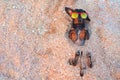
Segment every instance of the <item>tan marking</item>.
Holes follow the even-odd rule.
[[[80,32],[79,37],[80,41],[81,40],[85,39],[85,29],[84,29]]]
[[[71,30],[70,35],[69,33],[69,37],[74,43],[77,39],[77,35],[75,31],[76,30]]]
[[[76,19],[74,19],[74,24],[78,24],[79,23],[78,18]]]

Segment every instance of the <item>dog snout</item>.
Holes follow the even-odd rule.
[[[77,20],[80,22],[84,21],[80,18]]]

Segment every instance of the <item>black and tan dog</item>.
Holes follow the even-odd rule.
[[[72,26],[70,30],[68,32],[68,36],[72,41],[73,42],[79,44],[81,45],[79,46],[83,46],[85,42],[85,40],[89,40],[90,34],[89,36],[89,32],[85,26],[85,22],[88,21],[90,21],[90,19],[87,12],[85,10],[81,9],[76,9],[74,10],[70,8],[66,7],[65,6],[65,10],[67,13],[72,19]],[[83,60],[84,56],[83,55],[83,51],[79,52],[81,51],[77,51],[75,54],[75,57],[74,58],[70,58],[69,61],[70,65],[76,66],[78,62],[79,58],[80,59],[79,64],[80,62],[80,76],[83,76],[84,74],[84,69],[86,69],[86,65],[91,68],[92,68],[92,66],[91,53],[88,52],[86,55],[86,62],[83,62],[84,58]]]
[[[72,26],[69,32],[69,36],[68,36],[75,44],[76,42],[82,46],[84,45],[86,39],[87,40],[88,40],[90,35],[89,34],[88,30],[85,28],[85,21],[90,21],[90,19],[87,12],[85,10],[81,9],[76,9],[74,10],[70,8],[66,7],[65,6],[65,10],[67,13],[72,19]]]

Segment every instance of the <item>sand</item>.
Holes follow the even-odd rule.
[[[120,0],[0,0],[0,80],[120,80]],[[83,47],[76,45],[71,42],[67,36],[66,30],[71,26],[71,19],[66,13],[64,9],[66,6],[75,9],[75,8],[82,9],[86,10],[90,16],[91,22],[86,25],[90,30],[91,34],[90,38]],[[73,67],[68,64],[68,59],[74,57],[74,55],[77,50],[81,50],[85,53],[88,51],[92,53],[93,68],[85,70],[85,75],[82,77],[79,76],[79,72],[80,70],[79,66]]]

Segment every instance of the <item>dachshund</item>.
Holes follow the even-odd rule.
[[[85,21],[90,21],[90,19],[87,12],[85,10],[81,9],[73,9],[66,7],[65,6],[65,10],[68,15],[72,18],[72,26],[70,30],[69,32],[68,30],[68,36],[72,41],[74,43],[79,42],[81,46],[83,46],[85,42],[85,40],[89,40],[90,35],[89,34],[88,30],[86,30],[85,25]]]

